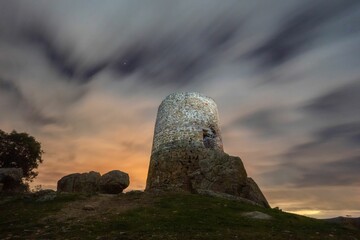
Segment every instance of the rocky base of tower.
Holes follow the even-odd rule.
[[[217,149],[210,149],[202,147],[192,146],[187,143],[175,143],[179,147],[174,148],[174,142],[171,148],[163,147],[161,151],[153,153],[151,157],[147,182],[146,191],[184,191],[196,193],[206,192],[217,193],[221,193],[246,199],[258,205],[265,207],[270,207],[266,199],[257,185],[252,179],[247,177],[247,173],[241,160],[239,157],[230,156],[221,150]]]

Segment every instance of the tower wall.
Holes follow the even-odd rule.
[[[219,120],[217,107],[215,102],[210,98],[201,94],[192,92],[193,93],[175,93],[170,95],[163,100],[159,107],[156,120],[152,150],[152,154],[163,149],[176,148],[179,143],[184,144],[188,143],[189,145],[223,150],[221,135],[219,125]]]

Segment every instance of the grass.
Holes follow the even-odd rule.
[[[219,239],[223,240],[230,239],[280,239],[332,239],[351,240],[360,239],[360,231],[336,224],[283,212],[273,209],[267,209],[234,201],[205,196],[186,194],[170,194],[157,196],[137,193],[139,194],[125,194],[114,197],[111,204],[128,204],[132,206],[121,212],[111,211],[100,211],[88,216],[80,211],[79,216],[64,220],[56,218],[57,213],[66,207],[72,204],[91,201],[92,197],[87,197],[75,195],[60,195],[53,201],[39,203],[34,200],[28,200],[20,198],[0,204],[0,239],[210,239]],[[241,214],[252,211],[260,211],[272,216],[272,220],[261,220],[245,217]]]
[[[57,197],[54,201],[38,202],[36,200],[23,195],[19,195],[8,197],[7,201],[0,202],[0,239],[32,239],[33,234],[46,227],[45,222],[39,221],[42,219],[56,213],[58,211],[63,207],[65,203],[74,201],[80,199],[80,195],[68,194]],[[0,196],[0,199],[5,198],[4,196]]]

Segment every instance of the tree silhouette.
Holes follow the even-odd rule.
[[[0,168],[21,168],[23,171],[23,176],[26,181],[31,181],[39,174],[34,170],[38,168],[39,164],[43,162],[42,155],[44,153],[41,148],[41,144],[37,141],[31,136],[26,133],[19,133],[13,130],[11,133],[7,133],[1,130],[0,131]]]

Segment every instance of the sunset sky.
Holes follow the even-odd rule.
[[[66,174],[93,170],[102,173],[115,169],[129,172],[131,184],[128,189],[144,189],[146,180],[157,108],[161,101],[171,93],[181,91],[197,91],[213,98],[218,106],[224,148],[227,153],[241,157],[249,175],[256,180],[272,207],[320,218],[344,215],[360,216],[360,0],[273,0],[253,1],[226,0],[222,1],[202,0],[163,1],[61,0],[0,0],[0,129],[8,132],[12,130],[29,133],[42,143],[44,163],[39,167],[39,175],[33,185],[41,184],[45,188],[56,188],[56,181]]]

